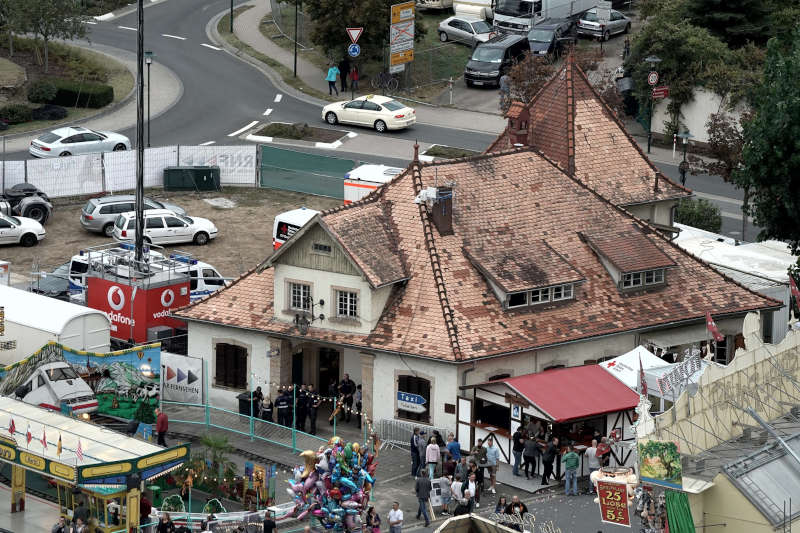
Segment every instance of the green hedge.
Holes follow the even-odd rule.
[[[0,119],[10,125],[18,124],[31,121],[32,119],[32,108],[19,104],[11,104],[0,108]]]
[[[66,107],[82,107],[101,108],[113,102],[114,98],[113,86],[90,82],[81,82],[72,80],[58,79],[49,80],[56,88],[56,92],[55,96],[49,103]]]

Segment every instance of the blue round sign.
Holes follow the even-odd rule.
[[[348,46],[348,52],[349,56],[354,57],[356,57],[360,55],[360,47],[358,44],[354,43]]]

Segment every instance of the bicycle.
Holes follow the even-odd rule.
[[[371,78],[370,82],[372,89],[385,89],[391,92],[397,90],[399,86],[399,81],[394,75],[388,72],[382,72]]]

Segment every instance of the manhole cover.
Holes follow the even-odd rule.
[[[209,204],[213,207],[220,209],[231,209],[236,207],[236,203],[230,199],[224,198],[211,198],[209,199],[204,199],[205,202]]]

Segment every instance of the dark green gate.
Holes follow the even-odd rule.
[[[345,173],[353,169],[356,165],[355,161],[336,157],[305,153],[287,149],[263,145],[261,149],[260,182],[261,187],[287,190],[343,199],[344,195],[343,184]]]

